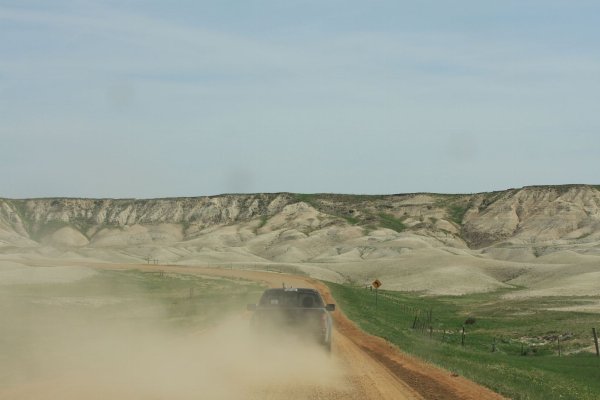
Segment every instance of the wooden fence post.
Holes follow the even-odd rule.
[[[461,346],[464,346],[465,340],[465,329],[463,325],[462,327],[461,344]]]
[[[594,336],[594,340],[595,344],[596,352],[597,357],[600,357],[600,352],[598,343],[598,339],[597,335],[596,330],[595,328],[592,328],[593,336]]]

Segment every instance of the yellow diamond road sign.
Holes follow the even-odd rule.
[[[377,278],[376,280],[372,282],[372,286],[377,289],[378,288],[382,285],[381,280],[380,282]]]

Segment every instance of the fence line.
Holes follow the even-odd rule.
[[[419,334],[433,340],[438,340],[442,343],[459,345],[464,348],[469,348],[469,330],[467,326],[474,323],[468,317],[463,323],[458,322],[454,329],[445,325],[434,318],[434,309],[430,307],[419,307],[405,303],[402,299],[379,291],[378,296],[381,307],[383,302],[394,306],[396,311],[388,322],[397,324],[396,330],[408,329],[415,334]],[[482,343],[481,338],[470,341],[472,345],[482,346],[492,353],[500,352],[504,344],[510,343],[512,350],[507,350],[512,353],[519,354],[518,348],[514,348],[520,344],[521,348],[520,355],[526,356],[538,352],[536,344],[524,343],[522,340],[498,337],[492,336],[487,343]],[[554,346],[549,342],[544,347],[544,351],[554,351],[556,355],[560,357],[564,355],[564,344],[561,336],[557,334]],[[365,295],[362,299],[366,306],[372,307],[375,314],[379,312],[375,305],[374,290],[364,290]],[[600,348],[596,329],[592,328],[593,337],[596,350],[596,356],[600,358]],[[367,285],[365,289],[371,289]]]

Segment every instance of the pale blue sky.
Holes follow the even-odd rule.
[[[85,197],[158,197],[208,195],[230,192],[282,192],[404,193],[422,191],[456,193],[487,191],[537,184],[600,183],[600,2],[596,1],[293,1],[54,1],[0,0],[0,197],[80,196]]]

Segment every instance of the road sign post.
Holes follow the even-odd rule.
[[[378,304],[378,288],[383,284],[377,279],[376,279],[372,282],[371,286],[375,288],[375,305],[377,308]]]
[[[600,351],[598,341],[598,337],[595,328],[592,328],[592,331],[594,339],[596,351],[596,356],[599,357],[600,357]]]

